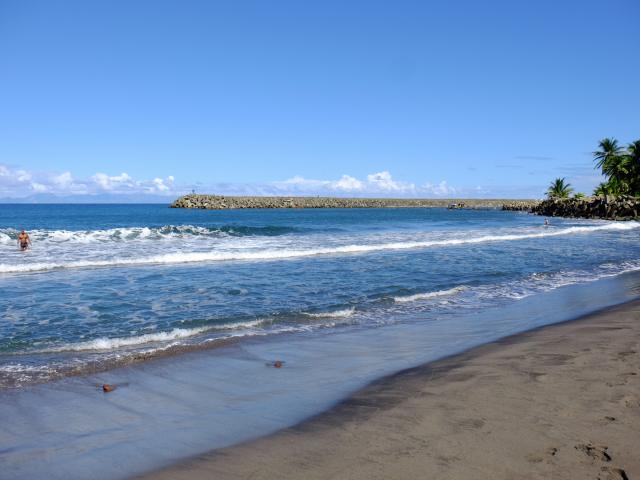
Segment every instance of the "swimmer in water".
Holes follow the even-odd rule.
[[[17,239],[18,245],[21,251],[26,251],[31,245],[31,241],[30,237],[26,231],[22,230]]]
[[[544,227],[549,226],[549,222],[548,219],[545,219],[544,222],[544,226],[546,226]]]

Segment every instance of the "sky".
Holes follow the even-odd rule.
[[[640,4],[637,0],[577,1],[329,1],[108,1],[104,2],[0,0],[0,199],[70,197],[169,198],[195,189],[198,193],[423,197],[482,197],[541,198],[552,179],[564,176],[577,190],[589,193],[601,180],[590,156],[600,139],[611,136],[624,143],[640,138],[640,34]]]

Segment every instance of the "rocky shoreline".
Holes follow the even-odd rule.
[[[640,198],[629,196],[612,196],[608,195],[594,197],[561,199],[553,198],[545,200],[532,207],[531,212],[539,215],[563,217],[590,218],[595,218],[613,220],[630,220],[639,219],[640,209]]]
[[[181,196],[169,206],[173,208],[209,209],[214,210],[239,209],[276,209],[299,208],[407,208],[442,207],[460,209],[501,209],[506,202],[512,203],[517,201],[494,199],[471,200],[467,199],[403,199],[381,198],[351,198],[329,197],[280,197],[246,196],[227,196],[196,194]]]
[[[532,212],[533,209],[541,203],[537,200],[516,200],[512,201],[504,200],[501,209],[501,210],[506,211],[519,211]]]

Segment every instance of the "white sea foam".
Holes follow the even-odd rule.
[[[454,295],[463,291],[468,287],[463,286],[459,286],[449,289],[416,294],[412,295],[393,297],[393,300],[400,303],[411,302],[423,300],[427,300],[433,298]]]
[[[0,365],[0,372],[12,373],[19,372],[32,372],[45,374],[51,372],[52,368],[47,365],[26,365],[18,363],[14,363],[10,364]]]
[[[296,228],[281,226],[241,226],[231,225],[206,227],[186,224],[188,225],[166,225],[158,227],[149,227],[145,226],[90,230],[54,230],[36,229],[28,231],[33,242],[58,244],[71,243],[89,244],[93,243],[142,241],[149,240],[194,239],[199,237],[212,238],[240,237],[245,236],[271,236],[289,233]],[[15,242],[19,233],[17,229],[0,229],[0,243]]]
[[[178,252],[140,257],[119,257],[108,259],[71,260],[59,262],[39,262],[12,264],[4,263],[0,265],[0,273],[12,273],[46,271],[55,269],[118,266],[191,263],[238,260],[265,261],[327,255],[364,253],[380,251],[414,249],[442,246],[452,246],[493,242],[513,241],[606,231],[627,231],[640,227],[640,223],[636,222],[615,223],[608,222],[599,225],[591,226],[577,226],[556,229],[548,228],[543,231],[514,234],[469,236],[453,238],[422,241],[409,241],[382,243],[341,245],[319,248],[290,249],[286,247],[272,248],[239,248],[220,251]]]
[[[305,312],[303,314],[309,317],[318,318],[347,318],[352,316],[355,312],[355,307],[351,307],[349,308],[324,312],[309,313]]]
[[[98,338],[93,340],[60,346],[42,352],[80,351],[97,350],[110,350],[122,347],[135,346],[153,342],[162,342],[180,339],[196,335],[207,330],[206,328],[186,329],[176,328],[168,332],[162,332],[145,334],[137,336],[116,338]]]
[[[151,239],[156,240],[187,237],[192,236],[212,236],[216,237],[225,236],[233,230],[229,228],[210,228],[191,225],[169,225],[160,227],[127,227],[81,231],[63,230],[42,230],[36,229],[29,232],[33,241],[41,242],[62,243],[70,242],[86,244],[98,242],[102,243],[112,241],[120,242],[125,241]],[[9,241],[14,242],[19,232],[14,229],[2,229],[0,233],[0,242],[5,243]]]
[[[254,321],[220,324],[187,329],[183,328],[174,328],[173,330],[165,332],[149,333],[141,335],[128,337],[109,338],[105,337],[94,339],[89,341],[67,344],[38,351],[37,353],[50,353],[70,351],[82,351],[111,350],[124,347],[132,347],[139,346],[150,343],[158,343],[184,339],[208,332],[220,330],[244,330],[259,326],[263,324],[265,320],[254,320]]]
[[[640,260],[624,261],[619,264],[602,264],[594,270],[563,271],[548,273],[535,273],[516,282],[509,282],[504,284],[479,286],[472,289],[480,298],[488,299],[497,298],[506,298],[520,300],[533,295],[567,286],[587,283],[640,270]]]

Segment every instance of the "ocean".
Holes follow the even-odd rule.
[[[122,478],[191,455],[277,430],[323,410],[375,378],[505,336],[635,298],[640,294],[640,223],[554,218],[544,227],[542,217],[498,210],[394,209],[259,210],[221,211],[170,209],[163,205],[0,205],[0,421],[6,428],[0,435],[0,478],[36,478],[56,466],[60,478],[81,478],[116,452],[121,460],[117,469],[92,478]],[[32,236],[33,248],[21,253],[15,243],[22,227]],[[95,387],[106,380],[122,387],[106,396]],[[129,454],[126,445],[144,446],[145,456]],[[118,430],[108,433],[96,418],[108,419]],[[65,453],[43,455],[63,441]],[[267,367],[275,359],[285,362],[279,370]],[[46,404],[59,407],[53,418]],[[24,440],[38,438],[38,448]],[[21,421],[28,410],[30,422]]]

